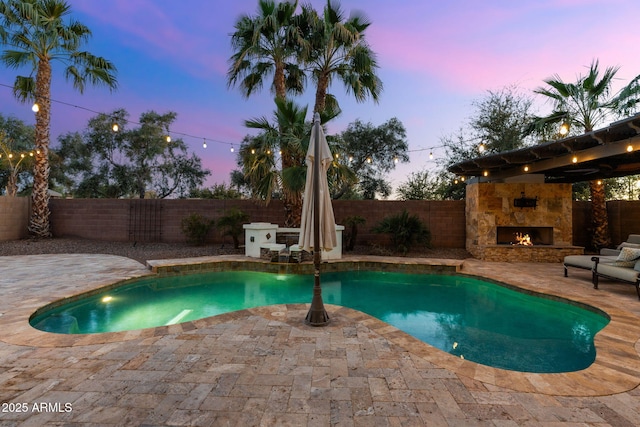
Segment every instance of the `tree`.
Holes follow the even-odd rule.
[[[273,75],[271,87],[277,99],[284,100],[287,92],[302,93],[305,79],[304,73],[298,65],[297,51],[305,50],[306,42],[294,24],[298,1],[290,2],[276,2],[272,0],[258,0],[258,12],[255,16],[247,15],[242,15],[235,24],[235,30],[231,36],[231,44],[234,52],[229,61],[230,65],[227,75],[229,86],[239,85],[243,94],[247,98],[257,90],[262,88],[265,78],[269,75]]]
[[[375,54],[366,42],[364,33],[371,23],[360,13],[352,13],[347,20],[338,2],[334,0],[328,0],[321,17],[307,6],[303,7],[302,15],[309,26],[305,34],[310,41],[311,49],[302,53],[301,58],[310,68],[311,75],[316,84],[316,90],[314,112],[323,112],[326,106],[328,89],[334,77],[339,78],[344,84],[348,93],[352,93],[358,102],[363,102],[370,96],[376,103],[383,88],[382,82],[375,72],[378,67]]]
[[[427,170],[416,172],[412,172],[406,181],[400,184],[396,190],[401,200],[428,200],[436,198],[433,189],[434,186]]]
[[[493,154],[518,149],[535,143],[535,139],[539,134],[530,130],[529,126],[534,116],[532,112],[532,99],[527,95],[520,93],[516,86],[508,86],[498,91],[488,91],[486,96],[472,103],[474,110],[466,125],[459,128],[456,133],[441,138],[441,143],[445,150],[445,155],[437,160],[440,169],[433,181],[436,187],[431,191],[444,199],[464,199],[464,177],[454,177],[447,169],[457,163],[475,158],[483,154]]]
[[[35,115],[35,147],[36,151],[32,197],[33,201],[29,226],[29,230],[38,237],[50,237],[49,209],[48,205],[49,151],[52,63],[58,60],[65,65],[65,78],[73,82],[73,87],[82,93],[87,83],[94,85],[103,84],[113,90],[117,85],[115,66],[107,60],[80,49],[91,35],[90,29],[76,20],[64,21],[71,13],[70,5],[65,0],[5,0],[0,2],[0,42],[7,47],[2,53],[0,60],[9,67],[17,69],[26,66],[30,68],[30,76],[17,76],[14,85],[14,94],[20,102],[34,101],[39,108]]]
[[[408,162],[406,131],[401,121],[396,118],[392,118],[377,127],[370,123],[364,123],[359,120],[349,124],[346,130],[335,138],[333,152],[336,157],[336,163],[346,165],[357,176],[357,181],[344,179],[332,188],[332,197],[336,199],[342,198],[353,192],[355,183],[358,184],[359,195],[366,199],[373,199],[378,194],[386,198],[391,192],[391,188],[385,177],[395,167],[398,162]]]
[[[248,97],[263,86],[263,82],[268,75],[273,75],[271,87],[276,96],[277,109],[283,108],[287,93],[302,93],[304,88],[305,75],[299,66],[298,54],[306,51],[308,44],[297,27],[295,13],[299,1],[277,3],[271,0],[258,0],[258,12],[256,16],[242,15],[235,24],[235,30],[231,37],[231,43],[233,51],[227,76],[229,86],[240,85],[243,95]],[[299,219],[302,202],[296,192],[284,192],[283,203],[287,212],[285,222],[290,226],[294,226]],[[301,166],[298,153],[289,151],[288,143],[279,148],[283,171]],[[286,128],[278,127],[279,136],[284,139]],[[269,159],[263,158],[263,167],[269,163]],[[273,139],[273,133],[269,132],[264,136]],[[273,186],[274,182],[263,181],[263,184]],[[263,188],[259,191],[263,195],[269,188]],[[266,200],[270,199],[270,192]]]
[[[634,79],[625,87],[615,94],[611,95],[613,82],[619,67],[609,67],[600,75],[599,63],[595,59],[591,64],[586,76],[579,75],[575,83],[566,83],[557,75],[544,81],[547,86],[536,89],[535,93],[545,96],[553,105],[553,111],[545,117],[536,117],[533,122],[538,128],[551,124],[565,123],[570,126],[578,127],[585,133],[593,130],[612,115],[618,117],[623,113],[629,113],[637,104],[640,97],[640,87],[638,83],[639,76]],[[592,216],[591,245],[596,250],[610,245],[605,190],[602,181],[590,181],[589,186],[591,198]]]
[[[161,115],[152,111],[141,114],[138,128],[128,129],[128,113],[124,110],[118,110],[108,114],[101,114],[89,120],[88,127],[83,136],[76,134],[69,134],[61,138],[61,148],[55,152],[61,157],[64,174],[71,177],[74,184],[73,192],[79,197],[135,197],[144,198],[151,194],[159,199],[172,196],[185,197],[190,191],[201,185],[210,172],[202,169],[200,159],[194,154],[189,156],[186,144],[180,139],[168,139],[170,126],[176,118],[176,114],[172,112]],[[115,120],[119,126],[119,131],[115,133],[112,129]]]
[[[225,183],[217,184],[216,182],[211,188],[199,189],[195,188],[190,190],[189,196],[190,198],[213,199],[242,199],[242,193],[232,186]]]
[[[262,117],[245,121],[247,128],[259,130],[258,136],[246,136],[238,152],[238,164],[241,169],[243,177],[241,181],[237,175],[233,180],[236,185],[244,184],[250,189],[251,197],[268,203],[276,195],[289,202],[284,204],[285,210],[285,225],[289,227],[299,227],[301,218],[302,198],[306,175],[305,159],[313,124],[304,120],[307,115],[307,107],[300,107],[290,100],[276,100],[277,107],[272,120]],[[345,167],[334,162],[329,173],[335,177],[349,176],[349,171],[344,171]],[[332,120],[337,113],[327,110],[320,115],[322,124]],[[281,161],[278,166],[278,155]],[[289,156],[285,162],[285,154]]]
[[[22,121],[12,117],[6,118],[0,113],[0,195],[4,187],[7,195],[16,196],[18,192],[20,185],[24,186],[31,181],[32,177],[30,170],[33,164],[33,160],[35,153],[33,149],[34,133],[33,127],[27,125]]]

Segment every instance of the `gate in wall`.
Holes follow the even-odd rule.
[[[162,222],[161,218],[162,204],[162,199],[132,199],[130,202],[129,225],[129,241],[150,243],[161,242],[162,234]]]

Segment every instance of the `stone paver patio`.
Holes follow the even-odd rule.
[[[640,303],[632,286],[602,280],[599,291],[591,288],[589,272],[572,270],[567,279],[562,276],[562,264],[491,263],[465,259],[461,272],[499,280],[533,291],[544,292],[597,307],[611,316],[611,323],[596,336],[597,361],[585,371],[565,374],[528,374],[490,368],[449,355],[360,312],[337,306],[326,306],[333,320],[328,327],[316,328],[303,325],[307,305],[281,305],[256,308],[172,326],[129,332],[74,336],[43,333],[28,326],[28,316],[44,304],[131,277],[153,274],[144,265],[126,258],[104,255],[40,255],[0,257],[0,426],[87,425],[318,426],[640,426]]]

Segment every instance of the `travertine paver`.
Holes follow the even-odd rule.
[[[640,304],[632,286],[603,281],[600,291],[591,289],[588,272],[570,271],[570,278],[563,278],[561,264],[513,264],[464,261],[463,272],[511,282],[527,289],[554,293],[602,308],[613,317],[599,340],[597,366],[580,374],[523,374],[489,368],[456,358],[420,342],[373,318],[346,308],[327,306],[333,321],[320,329],[303,324],[307,305],[280,305],[247,310],[174,326],[134,332],[73,337],[42,333],[27,326],[23,315],[54,299],[150,272],[137,262],[112,256],[58,255],[54,256],[0,257],[0,425],[77,425],[328,426],[521,426],[640,426],[640,399],[637,343],[639,336]]]

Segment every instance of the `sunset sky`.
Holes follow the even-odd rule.
[[[636,0],[493,0],[479,2],[470,0],[434,1],[342,0],[344,11],[360,10],[373,22],[365,34],[373,50],[377,53],[384,90],[378,105],[370,101],[360,104],[352,100],[337,80],[330,89],[338,98],[344,113],[329,125],[329,134],[338,132],[357,119],[378,125],[395,116],[406,126],[411,162],[398,168],[390,177],[394,188],[412,172],[436,167],[428,156],[431,147],[435,156],[441,155],[440,139],[455,132],[465,124],[472,110],[472,103],[492,91],[515,85],[525,94],[543,85],[543,80],[556,74],[569,83],[585,72],[593,59],[598,59],[603,70],[608,66],[620,66],[618,88],[640,73],[639,37],[635,21],[640,14],[640,3]],[[244,135],[250,132],[242,125],[245,119],[271,115],[274,108],[272,95],[267,88],[246,100],[237,88],[228,88],[226,82],[227,61],[231,54],[230,37],[235,22],[241,13],[255,13],[258,0],[189,0],[178,2],[171,0],[70,0],[75,18],[92,29],[93,36],[85,49],[113,61],[118,69],[119,89],[112,93],[103,88],[88,88],[82,96],[63,80],[61,64],[54,64],[54,72],[52,118],[52,145],[56,147],[58,135],[83,130],[95,111],[106,113],[124,107],[135,122],[143,111],[175,112],[179,115],[171,131],[195,136],[182,137],[212,173],[207,185],[229,181],[229,172],[235,168],[235,154],[230,152],[231,143],[237,148]],[[9,87],[0,86],[0,113],[35,123],[30,107],[16,102]],[[11,85],[19,71],[0,67],[0,85]],[[296,99],[300,104],[313,106],[313,90],[311,86],[307,94]],[[539,114],[547,114],[551,107],[541,101],[535,106]],[[319,11],[325,1],[311,0],[311,4]],[[208,147],[203,150],[202,143],[205,137]]]

